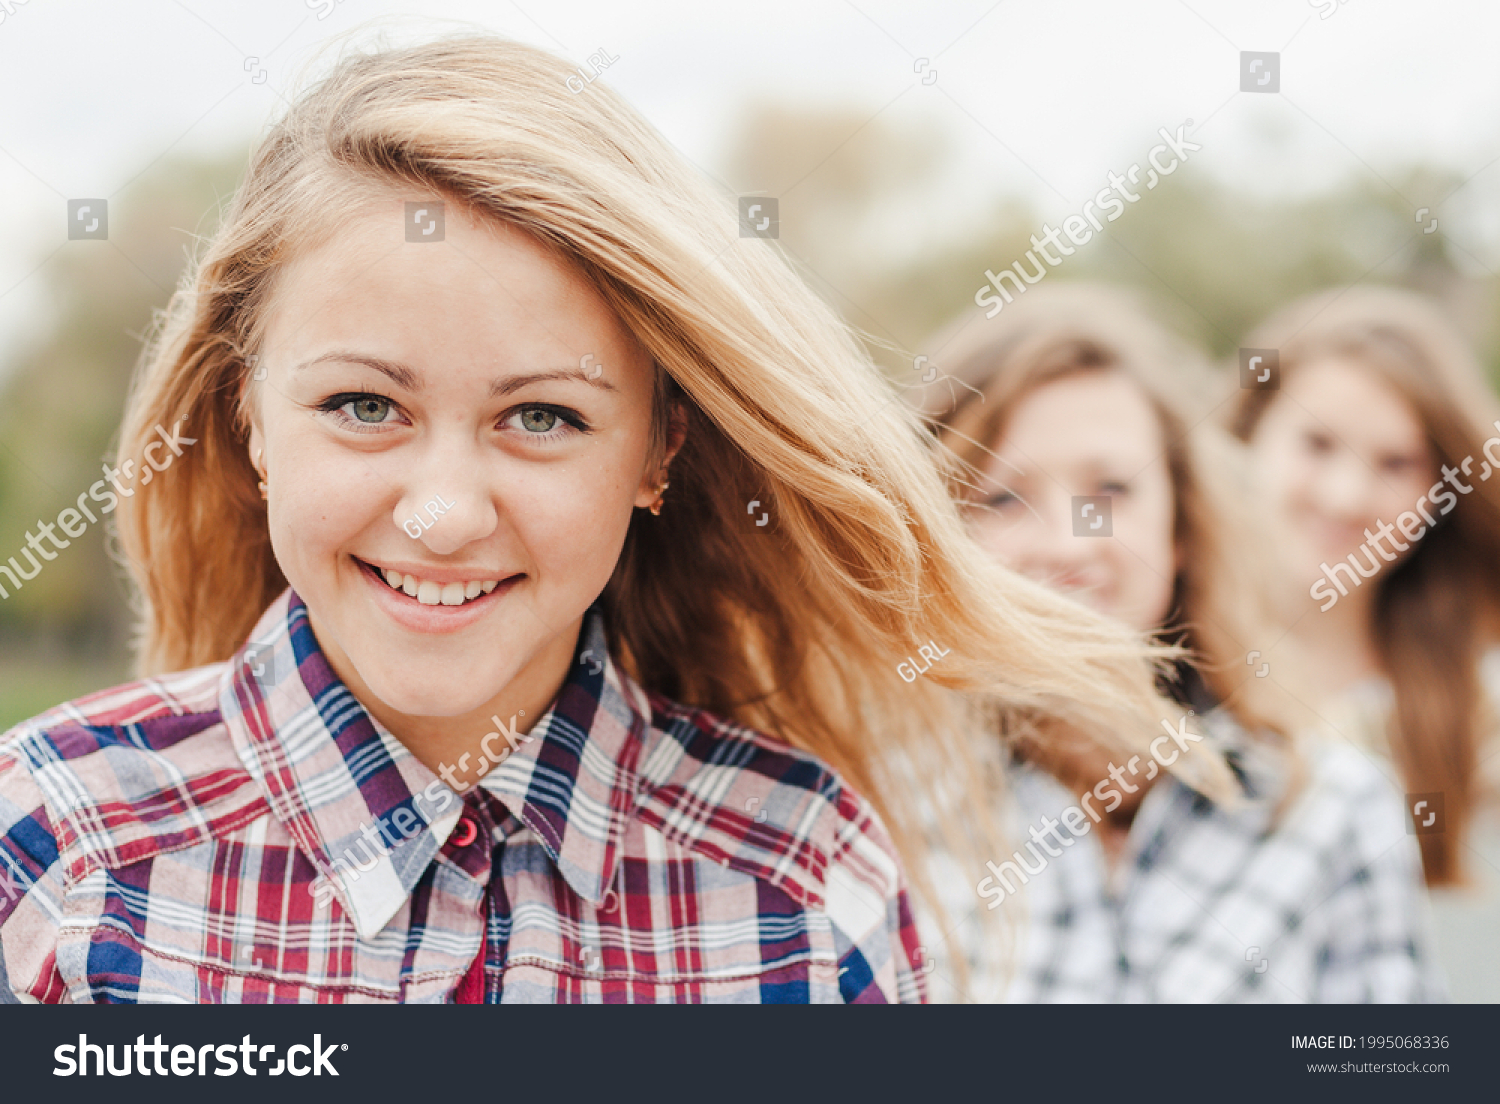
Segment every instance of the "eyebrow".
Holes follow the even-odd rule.
[[[333,350],[296,365],[294,372],[328,362],[341,362],[359,364],[384,374],[403,389],[419,393],[422,389],[419,375],[407,366],[365,354]],[[580,367],[526,373],[493,380],[488,393],[491,398],[509,395],[531,384],[539,382],[574,380],[609,391],[617,391],[615,385],[600,373],[591,376]]]

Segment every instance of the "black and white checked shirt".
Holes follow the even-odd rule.
[[[1093,823],[1077,837],[1061,827],[1051,842],[1059,854],[1004,896],[1001,906],[1017,934],[1008,983],[980,968],[976,998],[1017,1002],[1420,1002],[1444,1000],[1445,986],[1429,950],[1428,917],[1415,836],[1409,834],[1400,796],[1367,756],[1346,744],[1308,738],[1303,745],[1307,766],[1303,790],[1275,821],[1274,806],[1284,780],[1277,762],[1221,713],[1205,719],[1205,736],[1235,767],[1249,798],[1237,809],[1219,806],[1168,776],[1158,779],[1137,811],[1118,863],[1110,869]],[[1024,844],[1027,829],[1079,802],[1057,782],[1035,768],[1019,767],[1013,776],[1012,837]],[[974,962],[978,912],[991,902],[977,894],[988,870],[944,879],[945,904],[960,930],[943,940],[928,932],[939,967],[965,943]],[[932,977],[935,1000],[952,999],[944,968]],[[1021,853],[1033,871],[1037,861],[1022,847]]]

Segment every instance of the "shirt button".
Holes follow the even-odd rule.
[[[473,843],[478,836],[478,827],[469,816],[462,816],[453,830],[451,840],[454,846],[461,848],[466,847]]]

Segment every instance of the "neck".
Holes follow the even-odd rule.
[[[1381,673],[1374,628],[1375,587],[1367,584],[1342,595],[1334,606],[1325,611],[1303,591],[1299,596],[1298,608],[1292,610],[1293,621],[1288,631],[1302,647],[1307,661],[1317,676],[1317,680],[1327,692],[1337,693],[1362,680]]]

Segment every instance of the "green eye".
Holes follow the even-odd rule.
[[[521,423],[529,431],[540,433],[550,432],[556,425],[558,421],[558,415],[551,411],[541,408],[527,408],[521,412]]]
[[[356,401],[352,404],[355,415],[360,421],[368,423],[379,423],[384,421],[391,408],[390,401],[373,396],[367,396]]]

